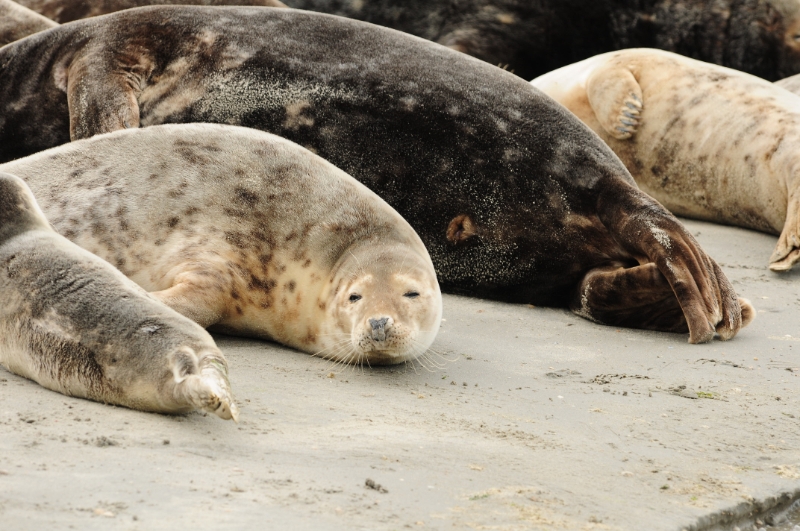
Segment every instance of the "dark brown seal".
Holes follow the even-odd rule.
[[[640,47],[658,48],[743,71],[772,80],[800,72],[800,4],[795,0],[426,0],[392,0],[285,0],[289,7],[307,9],[354,18],[411,33],[467,53],[493,64],[503,66],[527,79],[600,53],[627,48]]]
[[[632,47],[658,48],[729,67],[773,80],[800,72],[800,16],[796,0],[402,0],[284,0],[289,6],[347,17],[389,27],[439,43],[508,69],[527,80],[596,54]],[[161,4],[214,5],[274,5],[267,0],[18,0],[24,5],[61,23],[133,7]]]
[[[509,301],[566,306],[592,320],[610,324],[672,331],[689,330],[691,343],[733,337],[742,325],[742,311],[731,284],[681,224],[658,203],[638,189],[622,163],[601,140],[568,111],[518,77],[467,56],[408,35],[348,19],[286,9],[163,7],[129,10],[52,29],[45,40],[36,35],[0,50],[0,156],[4,161],[68,141],[118,129],[172,122],[214,122],[244,125],[276,133],[315,151],[372,188],[412,224],[429,250],[443,289]]]
[[[280,0],[18,0],[18,3],[58,23],[65,23],[84,18],[102,15],[132,8],[159,5],[188,5],[211,6],[251,6],[274,7],[287,7]]]
[[[0,47],[10,42],[16,41],[28,35],[54,27],[58,25],[50,19],[43,16],[10,0],[0,0]]]

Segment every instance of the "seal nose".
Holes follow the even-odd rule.
[[[369,318],[369,323],[372,329],[372,339],[376,341],[384,341],[386,338],[386,326],[389,319],[387,316],[382,318],[378,319]]]

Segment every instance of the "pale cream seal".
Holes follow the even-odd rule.
[[[774,271],[786,271],[800,258],[800,98],[762,79],[747,74],[662,51],[647,49],[631,49],[597,56],[539,77],[532,84],[563,104],[599,135],[625,163],[641,189],[654,197],[675,214],[693,218],[740,226],[780,235],[768,267]]]

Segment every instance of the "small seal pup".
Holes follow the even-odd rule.
[[[34,33],[58,26],[55,22],[33,11],[10,0],[0,0],[0,47],[8,43],[13,42]]]
[[[211,412],[224,419],[237,419],[238,411],[229,389],[226,360],[206,331],[153,298],[107,263],[59,235],[51,228],[28,187],[16,176],[0,172],[0,335],[0,363],[12,372],[30,379],[49,389],[68,395],[154,412],[179,413],[197,410]]]
[[[641,188],[678,215],[750,228],[780,235],[769,266],[772,271],[788,271],[800,258],[800,179],[796,173],[800,158],[800,98],[760,78],[659,50],[634,49],[601,55],[552,72],[532,81],[533,85],[563,104],[599,135],[624,162]]]
[[[257,130],[211,124],[187,124],[122,131],[68,144],[0,167],[27,180],[55,229],[77,244],[116,265],[126,275],[161,301],[204,327],[233,334],[266,338],[337,361],[360,364],[395,364],[415,359],[426,351],[438,333],[442,311],[441,293],[430,258],[418,235],[390,206],[353,178],[294,143]]]
[[[732,338],[742,326],[742,308],[726,276],[673,215],[638,189],[622,163],[603,142],[570,113],[522,79],[466,55],[396,31],[348,19],[290,9],[164,6],[134,9],[70,23],[0,49],[0,159],[7,160],[62,143],[120,129],[179,122],[211,122],[243,125],[277,134],[308,148],[367,185],[411,223],[430,253],[443,288],[464,294],[539,305],[568,306],[586,318],[611,325],[688,332],[692,343]]]

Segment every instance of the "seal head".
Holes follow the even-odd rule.
[[[326,348],[336,352],[338,359],[356,364],[380,365],[395,364],[415,359],[429,348],[437,334],[442,313],[441,293],[428,259],[399,245],[374,249],[371,243],[365,243],[345,254],[339,264],[333,279],[334,288],[332,298],[331,313],[342,339],[337,344],[335,332]],[[327,356],[324,350],[320,355]]]

